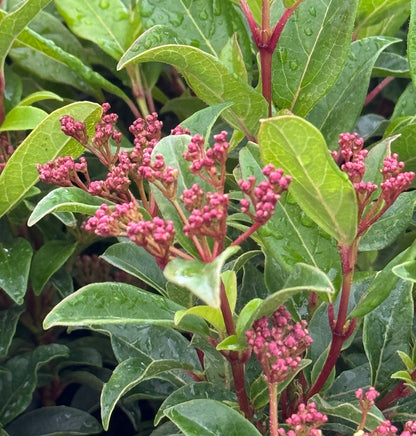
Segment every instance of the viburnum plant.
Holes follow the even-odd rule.
[[[92,63],[110,65],[111,82],[87,65],[88,44],[73,55],[59,47],[64,42],[43,37],[39,21],[33,29],[24,27],[50,2],[29,0],[0,9],[0,25],[11,34],[0,43],[0,169],[1,256],[0,279],[2,309],[0,319],[5,328],[0,337],[1,368],[0,436],[22,435],[31,424],[33,434],[111,434],[113,419],[127,418],[135,435],[301,436],[306,435],[416,435],[414,293],[416,250],[413,215],[415,202],[414,88],[416,3],[355,0],[242,1],[220,0],[147,0],[55,1],[54,18],[43,16],[74,41],[89,40],[107,53]],[[60,107],[49,114],[31,103],[61,96],[39,90],[14,103],[9,97],[16,80],[12,69],[26,68],[49,84],[48,63],[42,74],[35,63],[23,62],[22,50],[56,61],[63,70],[52,78],[103,101],[102,89],[116,97],[108,103],[79,102]],[[101,425],[90,413],[100,408]],[[24,130],[34,129],[18,146]],[[36,395],[43,408],[31,399],[37,385]],[[175,121],[158,113],[174,113]]]

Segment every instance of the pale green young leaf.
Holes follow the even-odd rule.
[[[53,92],[44,90],[45,91],[40,91],[34,92],[23,99],[19,102],[19,106],[27,106],[39,101],[48,100],[50,99],[59,101],[63,101],[62,97]]]
[[[405,262],[396,266],[392,268],[392,272],[397,276],[405,280],[411,281],[412,282],[416,282],[416,260],[412,260],[412,261]]]
[[[21,105],[15,107],[7,113],[3,123],[0,126],[0,132],[9,131],[32,130],[46,118],[48,114],[43,110],[35,107],[29,106],[19,106]]]
[[[263,121],[259,136],[259,143],[264,163],[273,163],[276,167],[280,167],[293,178],[288,190],[305,213],[325,231],[339,242],[346,243],[351,243],[356,236],[357,228],[357,205],[354,188],[346,175],[336,165],[328,150],[324,139],[318,129],[302,118],[291,116],[280,116]]]

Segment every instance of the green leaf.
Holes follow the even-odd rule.
[[[241,248],[237,247],[229,247],[212,261],[214,262],[207,263],[197,260],[187,260],[178,258],[170,261],[164,270],[164,274],[166,278],[176,284],[187,288],[199,298],[213,308],[220,308],[220,277],[221,271],[226,260],[237,252]]]
[[[52,406],[48,407],[43,407],[26,413],[18,418],[6,428],[10,436],[19,436],[23,434],[26,436],[65,436],[88,435],[100,433],[102,428],[98,421],[91,415],[88,412],[71,407],[65,406]]]
[[[50,192],[38,202],[28,220],[28,226],[32,226],[48,214],[58,212],[69,212],[80,213],[88,215],[94,215],[96,210],[104,203],[109,203],[109,202],[99,197],[94,196],[77,187],[60,187]]]
[[[398,118],[394,121],[400,124],[394,129],[394,134],[401,134],[393,141],[391,148],[392,153],[397,153],[401,161],[405,162],[405,171],[416,171],[416,144],[412,139],[416,133],[416,125],[414,122],[414,117],[406,118],[404,119]],[[412,122],[412,124],[406,125],[406,123],[409,123]],[[403,120],[403,125],[399,122]],[[391,126],[395,124],[396,123],[392,123]]]
[[[35,107],[27,106],[16,106],[7,114],[3,123],[0,127],[0,132],[7,131],[32,130],[40,123],[44,120],[47,115],[47,113],[41,109]]]
[[[374,310],[364,317],[363,338],[363,345],[371,367],[371,385],[375,387],[378,391],[385,391],[392,382],[390,379],[391,374],[402,369],[402,362],[397,352],[399,350],[405,353],[409,353],[410,349],[409,345],[412,335],[413,315],[414,311],[412,293],[412,283],[402,280],[397,280],[396,284],[389,296]]]
[[[397,276],[402,279],[413,282],[416,282],[416,260],[412,260],[412,261],[405,262],[396,266],[392,268],[392,272]]]
[[[244,82],[248,82],[248,76],[242,53],[237,39],[237,35],[235,33],[229,40],[223,48],[220,54],[220,58],[223,64],[227,67],[230,72],[234,73]]]
[[[76,141],[61,132],[59,120],[61,116],[66,115],[74,116],[78,120],[86,123],[88,132],[92,133],[95,124],[101,116],[101,108],[97,104],[85,102],[71,104],[55,111],[51,114],[40,124],[31,133],[19,146],[10,159],[0,175],[0,217],[14,207],[37,181],[39,176],[36,167],[37,163],[43,164],[60,156],[70,155],[76,157],[82,153],[83,147]]]
[[[409,0],[360,0],[356,17],[358,25],[358,29],[372,25],[378,23],[384,19],[392,16],[402,9],[403,5],[407,6]]]
[[[147,292],[128,284],[122,283],[107,282],[90,284],[80,289],[66,298],[54,307],[44,320],[44,329],[57,325],[72,326],[84,326],[112,324],[151,324],[174,327],[174,316],[177,311],[185,308],[163,297]],[[204,325],[200,323],[197,327],[199,332],[205,332]],[[188,325],[186,320],[178,327],[186,329]]]
[[[406,57],[405,57],[393,52],[382,52],[378,58],[374,66],[372,74],[373,77],[381,77],[392,76],[396,77],[409,78],[409,65]]]
[[[189,398],[198,399],[206,399],[208,398],[212,400],[223,401],[227,401],[231,402],[236,400],[235,395],[232,391],[221,388],[221,387],[208,382],[197,382],[188,384],[177,390],[168,397],[162,404],[157,413],[154,421],[157,426],[163,418],[164,410],[182,403],[189,401]]]
[[[110,418],[116,404],[123,395],[141,382],[155,377],[161,373],[174,369],[191,369],[192,367],[188,364],[172,360],[164,360],[154,361],[147,365],[140,359],[129,358],[117,366],[109,380],[104,386],[101,396],[101,415],[104,429],[108,430]]]
[[[2,387],[2,394],[0,397],[0,422],[5,425],[10,422],[27,408],[32,400],[32,396],[37,384],[37,374],[40,367],[53,359],[67,354],[67,347],[63,345],[53,344],[39,346],[32,352],[25,353],[14,357],[7,361],[2,367],[0,373],[0,384]]]
[[[38,91],[31,94],[26,97],[19,102],[19,106],[27,106],[32,104],[36,102],[52,99],[52,100],[63,101],[62,97],[53,92],[44,90],[46,91]]]
[[[179,324],[182,319],[187,315],[194,315],[202,318],[213,326],[218,332],[225,333],[226,329],[224,321],[221,310],[216,308],[205,305],[198,305],[182,311],[178,311],[175,315],[175,324]]]
[[[402,193],[388,210],[373,224],[360,241],[359,249],[362,251],[380,250],[392,244],[408,227],[412,221],[414,208],[416,203],[416,191]]]
[[[258,430],[247,420],[241,414],[220,402],[208,399],[198,399],[184,402],[164,410],[164,415],[180,428],[186,436],[222,436],[240,436],[245,435],[256,436],[260,436]]]
[[[305,116],[322,96],[326,94],[334,83],[342,69],[348,54],[358,0],[352,0],[348,2],[341,0],[323,0],[312,4],[304,3],[297,8],[293,16],[287,23],[281,35],[277,49],[273,58],[273,100],[280,109],[286,108],[300,116]]]
[[[110,246],[101,256],[106,261],[116,267],[138,278],[159,292],[160,294],[165,295],[166,291],[165,287],[166,281],[161,269],[157,264],[153,256],[148,253],[143,247],[140,247],[130,242],[121,242]]]
[[[133,63],[138,63],[152,61],[167,63],[175,67],[185,78],[195,94],[209,105],[227,102],[233,103],[232,107],[224,112],[224,118],[232,126],[243,131],[252,138],[256,133],[259,126],[259,119],[267,115],[267,102],[260,93],[228,71],[226,67],[221,64],[219,60],[197,48],[178,44],[176,34],[169,28],[165,26],[156,26],[143,33],[123,56],[118,65],[119,70]]]
[[[20,5],[16,10],[2,17],[0,21],[0,72],[3,72],[4,64],[7,55],[15,39],[24,29],[37,13],[43,9],[51,0],[27,0]]]
[[[409,83],[403,92],[400,96],[395,106],[393,113],[391,117],[391,121],[401,117],[414,116],[416,115],[416,91],[415,87],[413,83]]]
[[[60,240],[53,240],[45,243],[35,254],[33,258],[30,275],[31,280],[34,293],[38,296],[40,294],[53,274],[69,259],[74,252],[77,246],[77,243],[70,243]]]
[[[413,371],[416,367],[416,363],[414,362],[413,361],[411,357],[405,353],[399,350],[398,353],[399,356],[402,361],[405,365],[407,370],[409,371]]]
[[[86,3],[82,0],[56,0],[55,4],[60,13],[64,18],[70,29],[78,36],[96,43],[103,50],[118,61],[124,51],[137,36],[140,29],[140,23],[133,20],[127,8],[121,0],[91,0]]]
[[[15,333],[17,324],[20,317],[25,308],[22,306],[11,306],[10,308],[6,309],[0,311],[0,360],[6,357]]]
[[[26,239],[20,238],[16,238],[10,243],[6,243],[0,244],[0,286],[9,296],[15,303],[19,305],[23,303],[26,292],[33,250],[31,245]]]
[[[320,228],[303,212],[290,195],[284,193],[276,206],[274,216],[257,232],[265,251],[266,259],[270,256],[286,271],[290,271],[297,262],[306,263],[321,269],[330,277],[334,284],[335,288],[339,288],[341,284],[341,268],[339,256],[335,240]],[[243,178],[246,179],[253,174],[259,182],[265,179],[259,163],[259,148],[249,145],[241,149],[239,161]],[[274,288],[272,292],[276,289],[277,277],[273,277]]]
[[[301,208],[324,230],[339,242],[344,243],[351,243],[355,237],[357,230],[357,205],[354,188],[346,176],[336,165],[327,149],[325,141],[320,132],[313,126],[302,118],[291,116],[281,116],[263,121],[259,135],[259,143],[264,162],[283,168],[285,173],[292,176],[292,180],[289,191]]]
[[[373,310],[383,302],[398,285],[399,279],[395,274],[392,274],[392,269],[396,266],[408,261],[416,259],[416,242],[414,242],[411,247],[410,247],[398,255],[381,271],[377,275],[371,283],[367,290],[361,298],[357,305],[351,313],[351,318],[360,317],[365,315]]]
[[[379,55],[385,48],[394,43],[399,41],[395,38],[382,37],[378,36],[363,39],[352,43],[349,55],[346,64],[340,74],[335,83],[329,91],[314,107],[308,114],[306,118],[320,130],[328,143],[329,148],[334,149],[338,148],[338,142],[339,134],[343,132],[353,131],[356,122],[362,110],[367,93],[373,67]],[[348,110],[345,109],[347,105]]]

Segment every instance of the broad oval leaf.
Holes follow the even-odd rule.
[[[0,288],[3,289],[16,304],[22,304],[26,293],[31,261],[33,254],[33,250],[31,245],[26,239],[20,238],[16,238],[10,243],[0,243]]]
[[[19,102],[19,106],[25,106],[30,105],[36,102],[50,99],[59,101],[63,101],[63,98],[53,92],[44,90],[46,91],[38,91],[31,94],[26,97]]]
[[[280,167],[293,178],[288,190],[299,205],[309,217],[313,219],[319,226],[340,243],[351,243],[356,236],[358,211],[355,193],[353,186],[346,175],[336,165],[327,149],[325,141],[320,132],[312,125],[303,119],[295,116],[279,116],[262,122],[259,137],[259,143],[264,163],[273,163],[276,167]]]
[[[405,262],[392,268],[392,272],[397,276],[402,279],[413,282],[416,282],[416,260],[412,260],[412,261]]]
[[[186,436],[225,436],[240,436],[244,435],[257,436],[262,436],[251,422],[246,419],[238,412],[218,401],[207,399],[197,399],[178,404],[164,410],[164,415],[180,428]]]
[[[164,270],[164,274],[166,278],[176,284],[187,288],[199,298],[213,308],[220,308],[220,293],[221,271],[226,260],[237,252],[241,248],[237,247],[229,247],[212,261],[214,262],[207,263],[197,260],[188,260],[177,258],[168,263]]]
[[[7,357],[7,354],[15,333],[17,324],[19,320],[20,316],[25,309],[24,306],[12,306],[8,308],[0,311],[0,358],[2,359]]]
[[[77,187],[60,187],[50,192],[38,202],[28,220],[28,226],[32,226],[48,214],[56,212],[69,212],[80,213],[90,215],[94,215],[96,210],[104,203],[108,202],[99,197],[93,196],[90,194]]]
[[[60,156],[70,155],[76,157],[82,153],[83,147],[73,139],[61,132],[59,120],[62,115],[73,115],[77,120],[85,122],[89,132],[93,133],[93,127],[100,117],[102,111],[99,105],[87,102],[81,102],[68,105],[53,112],[41,123],[31,133],[12,155],[0,176],[0,217],[14,207],[37,181],[39,176],[36,167],[37,163],[43,164]]]
[[[169,64],[175,67],[185,78],[196,95],[210,105],[228,102],[234,103],[232,107],[224,111],[224,119],[234,127],[245,132],[251,138],[256,135],[259,125],[259,118],[267,115],[267,102],[259,92],[228,71],[217,58],[195,47],[180,44],[175,33],[167,26],[155,26],[144,33],[137,39],[122,57],[118,65],[119,70],[133,63],[137,63],[155,61]]]
[[[96,434],[101,432],[102,428],[98,421],[88,412],[68,406],[51,406],[49,407],[43,407],[29,412],[22,415],[7,427],[7,431],[10,436],[20,436],[23,434],[26,436],[72,436]]]
[[[277,49],[273,57],[273,100],[280,109],[287,108],[299,116],[305,116],[319,99],[330,89],[340,72],[346,60],[348,54],[358,0],[323,0],[318,2],[303,2],[294,13],[294,17],[288,21],[281,35]]]
[[[6,116],[4,122],[0,126],[0,132],[7,131],[32,130],[33,129],[46,118],[47,114],[44,110],[35,107],[29,106],[15,106]]]

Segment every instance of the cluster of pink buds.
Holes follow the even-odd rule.
[[[205,141],[203,137],[199,135],[194,135],[191,140],[191,142],[188,146],[188,150],[183,155],[184,159],[192,163],[190,169],[193,173],[198,175],[216,189],[223,187],[225,172],[225,165],[228,155],[229,144],[226,140],[227,134],[226,130],[214,136],[215,144],[206,150],[205,147]]]
[[[356,398],[359,400],[360,407],[363,413],[367,413],[375,403],[375,400],[379,395],[378,391],[373,387],[370,387],[368,391],[364,393],[363,389],[358,389],[355,393]]]
[[[147,119],[137,118],[129,128],[130,133],[132,133],[134,137],[134,148],[130,155],[131,160],[140,165],[144,164],[143,161],[144,157],[148,160],[150,160],[150,156],[153,149],[161,138],[162,122],[158,120],[158,116],[157,113],[152,113],[145,118]]]
[[[306,405],[302,403],[298,406],[298,411],[285,421],[290,429],[286,431],[284,428],[279,428],[277,433],[281,436],[322,436],[322,432],[318,428],[324,424],[328,419],[326,415],[318,411],[314,402],[311,402]]]
[[[357,133],[342,133],[339,137],[339,150],[331,153],[335,161],[348,176],[354,186],[357,197],[359,209],[359,219],[361,222],[359,226],[359,234],[361,234],[366,230],[391,206],[400,194],[409,188],[415,176],[414,172],[402,172],[404,168],[404,163],[399,161],[397,153],[385,158],[381,172],[383,176],[383,181],[380,186],[381,193],[378,199],[373,205],[364,217],[365,210],[370,201],[372,194],[378,189],[377,185],[370,181],[364,183],[363,178],[366,170],[365,161],[368,151],[363,149],[364,143],[363,138],[359,138]]]
[[[12,154],[13,154],[14,150],[13,146],[9,143],[5,135],[1,134],[0,135],[0,175],[3,170],[7,162]]]
[[[304,320],[295,323],[292,319],[290,313],[286,310],[285,306],[281,306],[275,311],[271,317],[271,328],[269,325],[269,317],[264,317],[254,322],[253,329],[247,331],[246,336],[247,342],[254,352],[262,367],[265,378],[269,384],[282,382],[297,370],[302,359],[301,357],[312,342],[312,340],[307,329],[307,324]]]
[[[276,169],[271,163],[263,168],[263,173],[269,180],[263,181],[256,186],[256,177],[250,176],[247,181],[241,180],[237,181],[242,192],[248,196],[250,200],[244,198],[240,202],[241,210],[248,215],[256,222],[263,224],[270,219],[274,212],[277,201],[281,198],[281,194],[288,189],[291,180],[291,176],[283,176],[283,169]],[[250,210],[250,202],[254,209],[254,214]]]
[[[37,164],[37,169],[39,173],[40,180],[46,183],[53,184],[64,187],[76,186],[86,190],[90,180],[89,177],[86,159],[82,156],[79,163],[75,162],[73,158],[69,156],[64,157],[59,157],[54,161],[47,162],[45,165]]]

